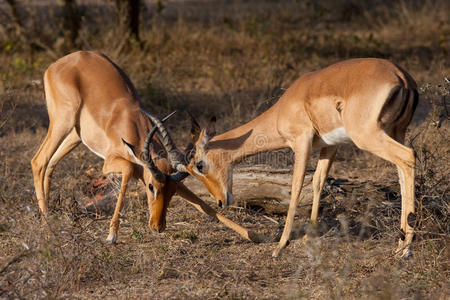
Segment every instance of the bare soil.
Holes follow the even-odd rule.
[[[293,239],[280,258],[272,259],[271,253],[281,235],[286,211],[286,196],[289,192],[289,174],[286,169],[276,170],[266,167],[237,169],[235,173],[235,205],[220,212],[243,226],[269,237],[269,242],[258,244],[249,243],[221,224],[200,213],[178,197],[174,197],[169,209],[166,232],[159,234],[149,232],[145,194],[140,185],[134,183],[128,194],[128,203],[123,213],[118,245],[109,245],[104,242],[108,231],[109,216],[100,214],[86,214],[81,207],[81,201],[87,197],[83,183],[87,183],[100,176],[101,161],[81,146],[63,161],[55,173],[50,205],[51,211],[50,228],[41,224],[38,209],[34,198],[28,160],[3,155],[9,149],[21,149],[27,158],[35,151],[26,145],[39,143],[38,135],[23,133],[17,138],[9,139],[8,147],[3,141],[1,150],[6,182],[2,189],[1,239],[0,286],[2,295],[6,297],[41,298],[153,298],[174,299],[222,298],[254,298],[263,299],[312,297],[316,298],[341,297],[351,298],[361,295],[377,298],[418,295],[444,299],[448,293],[448,210],[438,198],[423,199],[421,211],[422,227],[413,246],[415,257],[404,262],[393,256],[393,251],[398,235],[400,212],[400,201],[397,180],[394,168],[381,180],[374,180],[369,172],[358,170],[338,161],[333,169],[345,170],[346,175],[332,174],[326,186],[321,205],[319,229],[315,230],[308,226],[311,196],[307,180],[302,201],[299,207]],[[214,203],[203,186],[190,177],[185,183],[203,199]],[[301,240],[306,231],[315,236],[306,241]]]

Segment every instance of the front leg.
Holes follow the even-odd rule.
[[[122,176],[121,186],[118,198],[113,216],[111,220],[110,225],[109,234],[105,242],[111,243],[115,243],[117,239],[118,229],[120,221],[119,220],[119,215],[122,209],[123,205],[123,200],[127,189],[127,185],[129,181],[133,174],[134,169],[132,164],[128,161],[121,158],[115,158],[111,159],[107,159],[104,164],[103,171],[105,174],[115,172],[120,172]]]
[[[298,137],[293,148],[295,152],[295,160],[293,173],[292,184],[291,197],[286,221],[285,225],[280,241],[278,245],[273,252],[272,256],[277,257],[282,249],[286,247],[288,241],[291,233],[295,215],[299,200],[299,196],[301,192],[302,187],[306,170],[307,160],[309,156],[311,149],[311,141],[312,133],[306,133]]]

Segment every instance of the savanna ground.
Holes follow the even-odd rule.
[[[60,22],[61,8],[49,1],[18,1],[26,32],[17,32],[6,4],[0,6],[0,298],[56,298],[237,299],[358,298],[389,299],[412,298],[446,299],[450,298],[449,277],[449,120],[448,110],[450,66],[450,10],[448,1],[335,1],[183,1],[143,2],[141,21],[141,43],[127,42],[115,16],[112,1],[78,1],[82,15],[82,27],[75,46],[65,46]],[[179,144],[188,142],[189,123],[185,111],[189,110],[204,124],[212,114],[217,115],[219,132],[246,122],[267,109],[300,74],[352,57],[380,57],[389,59],[404,67],[417,81],[420,93],[420,103],[406,140],[416,151],[416,205],[418,213],[413,259],[402,261],[392,255],[399,234],[400,202],[396,168],[384,161],[350,146],[340,148],[321,201],[319,234],[305,243],[300,239],[305,231],[312,197],[307,188],[298,213],[294,239],[278,259],[270,257],[284,224],[286,210],[276,197],[252,198],[243,191],[235,193],[235,207],[220,211],[236,222],[271,237],[272,242],[253,245],[176,197],[171,201],[164,234],[151,233],[147,226],[148,215],[144,189],[135,182],[131,183],[116,246],[105,244],[110,217],[85,214],[80,207],[88,183],[101,176],[102,161],[83,146],[77,148],[61,162],[55,170],[50,198],[50,228],[42,226],[34,193],[30,161],[45,136],[48,123],[42,84],[43,72],[53,60],[77,49],[94,49],[104,52],[128,73],[139,91],[146,109],[160,116],[176,108],[180,113],[167,125]],[[261,155],[245,161],[246,165],[263,164],[267,170],[292,167],[292,152],[281,151],[271,155]],[[185,183],[213,205],[213,201],[192,178]],[[318,156],[314,152],[308,173],[312,174]]]

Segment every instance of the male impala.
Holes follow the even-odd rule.
[[[410,122],[418,101],[418,96],[416,84],[410,75],[399,67],[383,59],[366,58],[368,59],[354,59],[334,64],[322,70],[306,74],[300,77],[270,109],[255,119],[237,128],[214,137],[214,118],[206,128],[201,131],[195,146],[195,155],[189,164],[181,165],[182,161],[175,161],[174,167],[181,171],[186,170],[204,183],[219,205],[229,205],[232,200],[232,166],[247,156],[266,151],[290,147],[295,153],[291,196],[286,223],[279,245],[273,252],[273,256],[278,256],[289,240],[295,213],[304,178],[307,161],[312,148],[320,149],[320,157],[313,178],[313,202],[311,216],[311,222],[316,224],[321,191],[337,150],[337,146],[344,143],[352,142],[361,149],[366,150],[395,164],[398,169],[402,199],[401,228],[402,234],[397,251],[404,257],[409,257],[415,219],[414,206],[414,170],[415,158],[413,150],[403,145],[406,129]],[[164,145],[174,152],[175,145]]]
[[[215,212],[180,182],[189,174],[180,172],[171,175],[173,170],[158,139],[153,138],[156,127],[149,133],[152,123],[158,125],[160,139],[166,143],[171,141],[161,121],[141,109],[139,98],[133,85],[125,73],[105,56],[99,53],[81,51],[66,56],[58,60],[49,67],[45,73],[44,80],[45,93],[50,122],[47,136],[31,162],[36,193],[40,209],[45,219],[47,211],[51,175],[57,163],[80,143],[84,144],[93,152],[105,160],[103,167],[103,173],[122,173],[121,189],[111,222],[107,241],[112,243],[116,242],[119,223],[119,217],[128,183],[131,177],[137,178],[145,185],[151,217],[149,223],[150,229],[160,232],[165,229],[165,216],[170,199],[177,192],[198,209],[216,218],[249,240],[255,240],[257,236]],[[157,155],[163,153],[162,157]]]

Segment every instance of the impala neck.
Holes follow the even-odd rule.
[[[267,111],[251,121],[243,125],[219,135],[213,138],[210,142],[209,147],[210,151],[215,151],[215,149],[226,156],[231,164],[239,162],[246,157],[263,152],[284,148],[287,146],[284,139],[279,134],[277,128],[277,110],[275,105]]]

